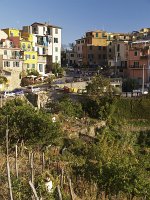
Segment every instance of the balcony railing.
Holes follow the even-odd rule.
[[[143,68],[143,65],[135,66],[137,65],[129,65],[129,68],[139,68],[139,69]]]
[[[40,57],[39,55],[38,60],[38,62],[45,62],[46,64],[46,57]]]

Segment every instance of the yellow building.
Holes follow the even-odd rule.
[[[37,52],[35,51],[33,51],[33,35],[29,33],[21,31],[21,30],[11,28],[3,29],[3,30],[8,36],[8,37],[12,43],[14,48],[15,47],[20,48],[21,56],[23,57],[20,57],[24,60],[23,65],[23,71],[34,69],[34,70],[38,70],[37,64],[38,60]]]
[[[20,31],[18,29],[12,28],[8,28],[6,29],[2,29],[8,36],[8,38],[13,37],[20,37]]]
[[[33,69],[37,70],[37,63],[38,57],[37,56],[37,52],[33,51],[24,51],[23,53],[24,61],[24,65],[23,63],[24,67],[23,65],[24,70],[28,70]]]
[[[33,42],[33,35],[27,32],[20,31],[21,35],[21,39],[22,38],[27,41],[32,42]]]
[[[107,46],[107,32],[101,30],[97,30],[95,31],[91,31],[86,33],[86,39],[87,43],[92,45],[95,46]]]
[[[20,47],[22,51],[32,51],[33,46],[32,48],[32,42],[24,40],[21,40],[20,43]]]

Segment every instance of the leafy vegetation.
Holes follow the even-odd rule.
[[[54,73],[57,78],[58,74],[63,74],[63,68],[59,66],[61,65],[58,63],[53,63],[52,69],[52,73]]]
[[[16,99],[8,102],[0,110],[0,132],[1,152],[0,177],[2,181],[0,184],[0,195],[3,194],[2,199],[8,197],[8,192],[5,188],[7,182],[5,164],[5,147],[4,142],[7,123],[8,118],[10,150],[10,155],[12,186],[14,199],[31,199],[32,192],[28,182],[31,176],[30,157],[31,150],[34,154],[34,183],[38,196],[44,199],[58,199],[58,193],[55,187],[61,183],[61,173],[64,169],[64,181],[61,189],[63,200],[71,199],[67,180],[68,176],[71,177],[73,189],[77,196],[83,200],[114,199],[122,200],[126,199],[143,200],[148,200],[150,196],[150,166],[149,162],[150,154],[150,127],[149,122],[150,116],[149,112],[150,102],[149,97],[145,98],[125,99],[113,97],[111,89],[109,87],[109,80],[106,80],[102,77],[97,77],[93,81],[87,88],[88,94],[81,102],[71,100],[68,96],[65,96],[58,101],[52,102],[48,104],[49,112],[42,110],[37,110],[33,107],[24,101]],[[105,121],[105,126],[98,128],[94,126],[95,136],[83,135],[81,130],[73,132],[75,125],[79,130],[79,126],[83,129],[88,128],[95,123],[101,122],[101,120]],[[14,145],[18,143],[19,178],[16,179],[14,165]],[[53,181],[53,193],[48,193],[45,187],[45,173],[48,171]],[[133,132],[126,127],[131,125],[136,127],[139,125],[142,129],[146,124],[148,129]],[[27,148],[22,150],[21,141],[23,141]],[[52,116],[57,116],[57,122],[52,122]],[[107,93],[104,88],[108,88]]]
[[[6,125],[7,123],[7,117],[8,119],[8,123],[10,135],[10,139],[12,143],[20,142],[23,140],[24,142],[28,142],[34,144],[35,142],[38,144],[43,144],[48,143],[57,138],[60,133],[59,123],[53,123],[52,120],[52,116],[49,114],[45,114],[44,112],[40,111],[37,112],[34,108],[27,104],[19,100],[15,100],[7,103],[0,111],[0,119],[1,117],[0,125],[1,131],[0,129],[1,135],[1,139],[3,140],[5,136]]]
[[[6,84],[7,82],[7,78],[3,76],[0,76],[0,84]]]

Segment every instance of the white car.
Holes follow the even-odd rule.
[[[142,89],[133,90],[133,93],[137,93],[148,94],[148,89],[146,88],[144,88],[144,92]]]
[[[38,87],[31,86],[27,86],[25,90],[25,92],[31,93],[35,93],[40,91],[40,88]]]
[[[9,97],[15,97],[15,93],[11,91],[5,91],[1,93],[0,96],[4,98]]]

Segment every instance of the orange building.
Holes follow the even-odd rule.
[[[106,65],[107,63],[107,32],[99,30],[95,31],[86,32],[85,36],[83,38],[76,40],[77,58],[77,62],[78,66],[86,65],[91,66]]]

